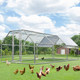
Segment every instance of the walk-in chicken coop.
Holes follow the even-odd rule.
[[[4,62],[6,61],[6,59],[14,63],[19,63],[34,64],[48,63],[55,62],[70,60],[73,60],[78,58],[73,56],[78,56],[75,53],[76,50],[78,47],[76,43],[69,38],[61,36],[60,36],[49,34],[36,32],[27,30],[13,30],[11,31],[10,31],[4,39],[1,45],[1,61]],[[71,55],[69,54],[71,49],[74,49],[75,50],[74,53],[73,51]],[[59,54],[58,51],[59,53],[58,49],[64,47],[64,50],[63,48]],[[68,52],[67,52],[65,48],[68,48]]]

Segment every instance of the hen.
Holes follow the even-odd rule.
[[[6,58],[6,64],[9,66],[11,64]]]
[[[42,69],[40,67],[40,72],[38,72],[40,73],[36,72],[38,78],[41,79],[42,73],[41,75]]]
[[[52,69],[56,66],[55,65],[50,64],[50,65]]]
[[[44,57],[40,58],[43,60],[44,60]]]
[[[48,69],[44,72],[47,74],[49,74],[50,70],[50,68],[46,68]]]
[[[56,68],[56,71],[60,71],[62,68],[62,66],[60,66]]]
[[[66,65],[68,66],[64,65],[64,68],[67,72],[69,69],[70,64]]]
[[[73,69],[75,71],[80,71],[80,66],[74,66]]]
[[[25,72],[25,68],[22,70],[20,70],[20,74],[23,75]]]
[[[32,75],[34,72],[32,68],[31,71]]]
[[[42,74],[37,72],[36,73],[38,78],[41,79]]]
[[[46,73],[42,72],[40,73],[44,76],[46,76]]]
[[[31,66],[29,63],[29,69],[33,69],[34,67],[35,66]]]
[[[42,71],[44,68],[44,66],[42,66]]]
[[[48,68],[47,66],[46,70],[50,69]]]
[[[17,74],[18,72],[18,68],[15,72],[14,70],[14,74]]]

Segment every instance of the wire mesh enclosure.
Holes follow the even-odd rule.
[[[62,54],[57,54],[57,49],[61,47],[69,47],[77,49],[78,46],[70,39],[66,38],[66,40],[64,37],[60,37],[56,35],[47,34],[43,33],[36,32],[27,30],[12,30],[14,31],[10,31],[4,39],[1,46],[1,61],[3,62],[7,61],[5,60],[7,59],[12,62],[15,63],[19,63],[34,64],[48,63],[53,62],[63,61],[70,60],[78,59],[79,58],[74,56],[77,54],[73,53],[75,54],[71,56],[70,57],[68,53],[61,55]]]

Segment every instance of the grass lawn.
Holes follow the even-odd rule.
[[[1,63],[0,61],[0,80],[39,80],[37,77],[36,72],[39,72],[41,66],[44,66],[44,70],[45,72],[45,68],[48,67],[50,68],[50,64],[46,64],[34,65],[34,74],[31,74],[30,70],[29,69],[28,64],[15,64],[13,63],[9,66],[8,67],[5,63]],[[80,65],[80,60],[75,60],[77,61],[71,61],[63,62],[51,63],[56,66],[55,67],[54,69],[50,69],[50,75],[49,73],[46,77],[42,76],[41,79],[42,80],[80,80],[80,71],[73,71],[72,66],[79,65]],[[64,68],[60,71],[58,73],[55,68],[59,66],[60,64],[60,66],[67,65],[69,63],[70,64],[70,68],[69,71],[65,71]],[[20,75],[20,71],[19,73],[15,75],[13,72],[17,69],[22,70],[25,66],[26,70],[26,71],[24,75]]]
[[[51,55],[47,54],[45,55],[38,55],[38,60],[36,60],[36,63],[46,63],[47,61],[47,63],[51,62],[55,61],[53,62],[58,61],[65,61],[66,59],[66,55],[59,55],[59,54],[54,56],[54,60],[53,57],[53,55],[49,54]],[[27,64],[32,63],[33,65],[34,61],[34,55],[22,55],[22,63],[29,63]],[[5,55],[3,56],[2,57],[2,61],[6,61],[6,59],[9,59],[7,60],[12,61],[12,55]],[[14,55],[14,60],[16,63],[20,63],[19,60],[19,55]],[[78,59],[78,55],[77,57],[75,56],[70,56],[69,54],[68,59],[68,60],[77,59]],[[44,57],[44,60],[40,59],[43,57]]]

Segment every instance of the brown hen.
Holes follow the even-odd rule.
[[[25,68],[22,70],[20,70],[20,74],[23,75],[25,72]]]

